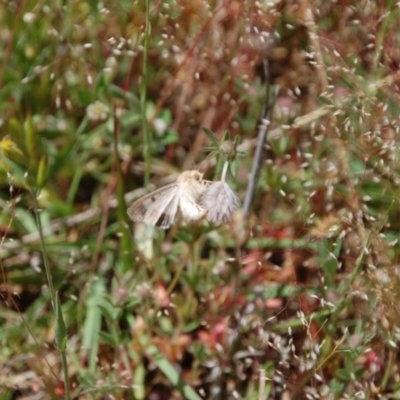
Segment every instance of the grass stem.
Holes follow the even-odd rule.
[[[146,16],[145,31],[143,51],[143,69],[140,84],[140,88],[141,94],[140,99],[142,119],[142,127],[144,138],[143,156],[145,165],[144,172],[144,185],[147,189],[150,180],[151,162],[151,153],[152,135],[149,127],[146,110],[147,96],[148,67],[148,51],[151,32],[150,11],[150,0],[146,0]]]
[[[48,259],[44,238],[42,225],[39,213],[37,198],[39,192],[32,190],[32,195],[34,206],[34,212],[39,234],[41,248],[43,259],[49,290],[51,300],[54,313],[56,317],[56,329],[58,332],[62,332],[62,337],[57,338],[56,341],[61,355],[62,371],[63,369],[65,392],[65,399],[70,400],[71,398],[68,368],[65,346],[60,347],[58,344],[63,341],[66,345],[67,338],[64,320],[62,316],[61,307],[57,310],[57,301]]]

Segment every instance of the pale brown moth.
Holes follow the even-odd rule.
[[[167,229],[174,223],[178,210],[185,221],[197,221],[206,216],[207,210],[200,205],[200,200],[203,193],[207,187],[211,182],[203,180],[203,174],[196,170],[190,170],[182,173],[178,176],[176,182],[165,186],[150,193],[135,201],[129,208],[127,212],[130,218],[135,222],[141,222],[158,227],[162,229]]]

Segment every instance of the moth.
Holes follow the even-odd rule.
[[[135,222],[141,222],[158,227],[162,229],[168,229],[174,222],[178,212],[182,215],[183,219],[189,221],[197,221],[205,217],[207,213],[207,209],[200,205],[201,198],[206,189],[211,182],[203,180],[203,174],[196,170],[189,170],[181,173],[178,177],[175,183],[169,184],[150,193],[135,201],[129,208],[127,212],[130,218]]]

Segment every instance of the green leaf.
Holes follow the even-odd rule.
[[[33,123],[32,117],[29,115],[25,121],[24,124],[25,140],[25,144],[27,151],[29,159],[29,163],[35,166],[38,159],[38,135]]]
[[[192,400],[201,400],[201,397],[195,392],[193,388],[183,382],[180,377],[178,373],[174,367],[159,351],[156,346],[150,346],[147,350],[147,354],[151,357],[157,366],[164,374],[171,383],[180,390],[185,397],[185,399]]]
[[[338,369],[340,370],[337,370],[336,375],[339,379],[345,382],[348,382],[352,380],[351,375],[352,377],[353,370],[342,369]]]
[[[202,129],[215,146],[219,148],[219,146],[220,144],[218,139],[212,131],[207,128],[203,127],[202,128]]]
[[[96,359],[99,341],[99,334],[101,327],[102,312],[101,308],[101,302],[103,302],[103,295],[106,291],[105,284],[103,279],[98,279],[92,282],[88,291],[87,298],[85,303],[86,307],[86,315],[82,335],[82,346],[89,351],[89,369],[93,372],[95,371],[97,359]]]
[[[47,173],[47,158],[45,155],[41,157],[39,164],[36,181],[37,188],[40,190],[44,184],[46,179]]]
[[[103,304],[99,304],[98,306],[101,311],[101,312],[105,318],[109,321],[114,321],[113,314],[111,310],[110,309],[109,305]]]
[[[240,142],[240,135],[236,135],[234,141],[234,146],[235,152]]]
[[[93,101],[93,93],[90,91],[86,89],[77,89],[76,92],[76,94],[78,98],[81,105],[86,107],[87,106]]]
[[[142,400],[140,399],[145,399],[146,393],[145,388],[145,384],[146,370],[142,362],[136,367],[133,378],[134,386],[133,384],[135,399]]]
[[[340,397],[340,395],[344,389],[345,385],[346,384],[334,378],[330,383],[330,385],[329,385],[332,391],[335,396],[335,398]]]
[[[224,142],[230,140],[230,133],[227,129],[227,131],[225,131],[221,142]]]
[[[230,171],[233,176],[236,176],[236,160],[232,160],[234,161],[230,162]]]
[[[100,339],[105,343],[113,347],[116,347],[118,344],[115,339],[114,336],[108,333],[104,332],[99,332],[99,339]]]
[[[164,137],[163,135],[162,141],[164,145],[168,145],[170,144],[177,143],[179,139],[179,136],[175,130],[167,130],[167,131]]]

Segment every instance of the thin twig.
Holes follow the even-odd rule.
[[[248,220],[253,200],[259,177],[262,164],[262,159],[264,147],[272,115],[273,108],[277,94],[275,94],[273,101],[270,102],[270,90],[271,86],[269,76],[268,60],[264,60],[264,73],[267,84],[266,89],[266,95],[262,115],[258,127],[258,137],[256,151],[252,169],[246,194],[243,207],[243,215],[245,220]]]

